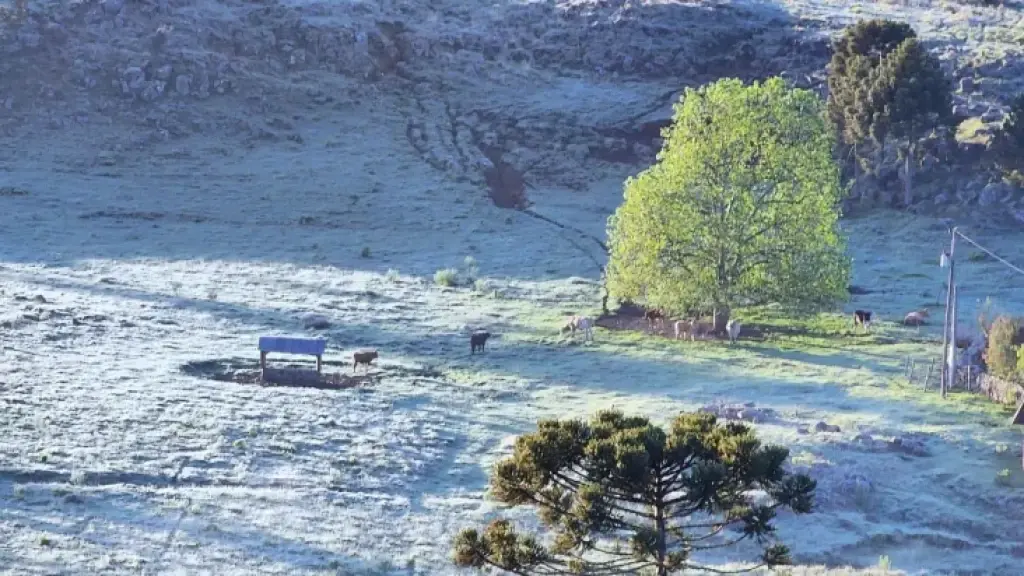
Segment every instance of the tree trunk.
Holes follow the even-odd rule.
[[[904,205],[908,208],[913,204],[913,192],[912,188],[913,180],[913,157],[915,152],[915,148],[913,144],[910,144],[906,150],[904,172]]]
[[[725,306],[716,306],[713,312],[714,333],[725,333],[727,323],[729,322],[731,310]]]
[[[608,307],[609,293],[606,268],[602,267],[601,270],[601,282],[603,291],[602,300],[602,316],[609,316],[610,314]]]
[[[657,576],[668,576],[667,559],[667,532],[663,509],[659,504],[655,508],[657,539],[656,545],[657,563]]]

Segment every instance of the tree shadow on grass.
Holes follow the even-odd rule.
[[[841,349],[833,348],[838,352],[830,354],[817,354],[807,351],[796,350],[791,348],[784,349],[767,346],[744,346],[745,350],[757,356],[773,360],[785,360],[833,368],[851,369],[867,368],[874,372],[881,374],[890,373],[898,368],[885,364],[886,360],[894,362],[898,361],[899,357],[888,357],[879,355],[863,354],[859,352],[855,355],[842,353]],[[873,356],[878,359],[871,359]]]

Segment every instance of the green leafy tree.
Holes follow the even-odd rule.
[[[704,567],[692,556],[702,550],[721,548],[746,540],[758,541],[763,550],[759,566],[789,564],[789,549],[773,540],[776,509],[787,508],[800,514],[810,512],[816,483],[807,476],[788,474],[783,467],[789,453],[785,447],[762,445],[747,426],[734,423],[722,425],[711,413],[680,414],[666,431],[641,417],[628,417],[617,411],[605,411],[586,423],[580,420],[540,421],[537,432],[518,437],[512,456],[496,465],[491,478],[492,495],[509,506],[535,505],[542,521],[553,533],[553,543],[544,547],[535,536],[518,532],[508,520],[496,520],[483,530],[465,529],[455,538],[455,564],[468,567],[494,567],[516,574],[584,574],[608,576],[649,571],[661,576]],[[750,493],[755,490],[763,490],[770,499],[758,503]]]
[[[774,78],[747,86],[734,79],[721,80],[698,90],[688,89],[675,107],[674,122],[664,133],[665,143],[656,164],[625,183],[624,202],[609,219],[609,261],[606,274],[610,293],[619,300],[642,301],[679,315],[689,310],[715,310],[715,329],[722,330],[734,306],[774,302],[806,306],[830,304],[845,297],[850,265],[838,227],[839,203],[842,197],[838,168],[833,158],[834,137],[820,99],[811,91],[788,88],[782,79]]]

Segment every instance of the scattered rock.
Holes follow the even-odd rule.
[[[103,0],[101,5],[104,13],[111,16],[119,14],[123,8],[124,4],[124,0]]]
[[[855,495],[862,495],[867,493],[871,493],[875,491],[875,487],[872,481],[866,477],[857,473],[853,473],[843,478],[839,485],[844,493]]]
[[[997,203],[1001,196],[1001,186],[995,183],[988,183],[982,190],[978,197],[977,204],[983,207],[987,207]]]
[[[158,80],[165,81],[169,80],[173,71],[173,66],[170,64],[165,64],[157,69],[154,77]]]
[[[307,329],[322,330],[327,329],[331,327],[331,321],[325,316],[320,314],[310,313],[302,317],[303,326]]]
[[[47,299],[42,295],[37,295],[32,298],[32,302],[33,301],[37,303],[48,303]]]
[[[709,405],[702,408],[701,411],[714,414],[718,417],[728,420],[736,420],[754,423],[762,423],[774,419],[776,415],[774,410],[769,408],[756,408],[754,403],[747,403],[742,405],[737,404],[729,405],[723,404]]]
[[[144,87],[146,79],[144,69],[137,67],[128,67],[122,72],[121,81],[122,93],[127,95],[140,92]]]
[[[837,433],[841,432],[841,428],[837,425],[830,425],[823,421],[819,421],[815,426],[815,432],[824,432]]]
[[[972,94],[975,90],[975,83],[974,78],[970,77],[965,77],[960,79],[959,86],[959,92],[965,94]]]
[[[192,78],[189,74],[181,74],[175,78],[175,90],[179,95],[186,96],[190,93]]]
[[[924,442],[918,439],[896,436],[888,444],[890,450],[900,452],[908,455],[921,457],[930,456],[931,454]]]
[[[989,108],[983,112],[981,116],[981,120],[987,123],[996,122],[1000,121],[1003,117],[1003,111],[997,108]]]
[[[107,151],[100,151],[96,157],[96,161],[98,165],[105,166],[111,166],[115,165],[117,161],[116,156],[113,152]]]

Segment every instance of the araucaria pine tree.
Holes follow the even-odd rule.
[[[952,114],[951,83],[942,71],[937,59],[922,46],[912,28],[904,23],[881,20],[865,20],[847,28],[834,44],[828,79],[828,111],[844,145],[871,172],[877,173],[885,161],[887,146],[894,143],[904,162],[904,205],[913,203],[913,184],[914,168],[917,162],[917,142],[935,128],[948,122]]]
[[[480,568],[492,567],[516,574],[582,574],[608,576],[649,572],[661,576],[704,567],[697,558],[701,550],[721,548],[749,539],[760,544],[763,552],[753,568],[790,563],[789,549],[775,541],[773,521],[779,508],[787,508],[798,514],[810,512],[816,483],[805,475],[792,475],[783,469],[789,450],[779,446],[763,446],[747,426],[737,423],[720,424],[711,413],[682,413],[664,430],[642,417],[628,417],[617,411],[605,411],[588,423],[580,420],[540,421],[537,432],[518,437],[512,456],[498,463],[491,476],[491,496],[509,506],[536,506],[542,523],[552,532],[547,546],[534,535],[518,531],[508,520],[495,520],[482,531],[465,529],[456,537],[454,559],[457,565]]]

